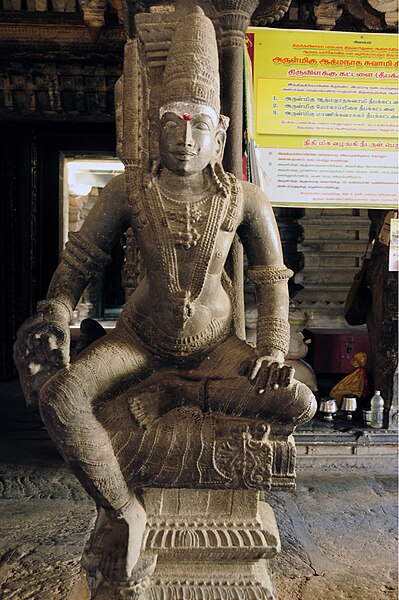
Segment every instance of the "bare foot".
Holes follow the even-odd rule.
[[[133,391],[133,395],[129,395],[128,400],[130,411],[132,415],[140,427],[147,429],[152,425],[154,421],[169,411],[185,405],[196,406],[200,406],[200,385],[197,381],[183,380],[177,375],[171,374],[155,373],[149,380],[145,380],[144,384],[136,386]]]
[[[102,528],[101,543],[101,556],[99,564],[99,570],[104,577],[111,580],[120,582],[128,580],[131,576],[133,570],[139,559],[143,536],[146,524],[146,514],[144,509],[135,496],[133,496],[131,501],[121,509],[117,511],[109,510],[105,511],[107,522],[106,526]]]

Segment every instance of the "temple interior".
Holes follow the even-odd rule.
[[[0,351],[0,403],[4,416],[1,424],[0,525],[0,597],[9,600],[84,600],[73,593],[80,554],[94,518],[93,503],[65,466],[43,424],[37,408],[26,408],[13,359],[13,346],[18,328],[44,296],[70,233],[78,231],[105,185],[125,168],[116,154],[114,86],[122,72],[124,36],[121,2],[108,3],[101,26],[84,23],[81,6],[74,0],[0,0],[0,241],[2,261],[0,291],[1,320]],[[378,240],[387,217],[398,217],[398,211],[370,208],[324,208],[277,206],[273,208],[281,238],[285,264],[295,272],[289,283],[291,339],[287,361],[297,369],[297,377],[314,391],[319,409],[311,421],[298,427],[295,433],[298,481],[296,492],[276,492],[270,502],[276,514],[285,555],[276,559],[276,584],[279,600],[393,600],[397,599],[396,532],[398,387],[397,272],[388,270],[388,247]],[[264,28],[334,31],[364,33],[397,33],[397,7],[389,0],[319,0],[281,1],[277,19],[270,18],[270,5],[255,12],[251,25]],[[124,233],[112,249],[112,262],[96,282],[88,286],[76,307],[71,325],[71,356],[75,353],[81,321],[88,317],[98,320],[108,332],[113,329],[126,301],[126,268],[136,260],[129,252],[129,232]],[[376,240],[373,259],[378,276],[370,283],[374,299],[372,318],[360,325],[349,325],[344,316],[347,294],[367,252],[371,253],[370,240]],[[364,384],[353,410],[329,412],[323,408],[334,387],[357,368]],[[245,324],[247,341],[255,344],[257,315],[253,283],[245,277]],[[372,430],[367,415],[374,390],[380,390],[385,403],[383,428]],[[141,11],[162,15],[175,11],[174,1],[135,2]],[[352,363],[357,352],[366,354],[365,364]]]

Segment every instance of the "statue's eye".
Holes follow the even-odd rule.
[[[204,121],[198,121],[194,126],[195,128],[201,131],[210,131],[210,127],[209,124]]]
[[[171,120],[167,120],[169,121],[165,121],[162,126],[164,130],[172,130],[177,128],[178,126],[178,125],[175,121]]]

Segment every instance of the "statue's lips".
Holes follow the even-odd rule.
[[[194,152],[175,152],[173,154],[177,160],[184,161],[196,156],[196,153]]]

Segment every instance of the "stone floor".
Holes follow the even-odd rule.
[[[397,474],[389,467],[371,475],[364,469],[329,470],[325,468],[308,469],[298,473],[297,491],[289,493],[275,493],[266,499],[274,507],[282,541],[282,551],[275,563],[275,582],[280,600],[397,600]],[[93,504],[66,468],[41,425],[37,412],[25,409],[19,387],[13,382],[0,385],[0,405],[5,408],[0,425],[0,600],[66,600],[79,574],[79,557],[94,517]]]

